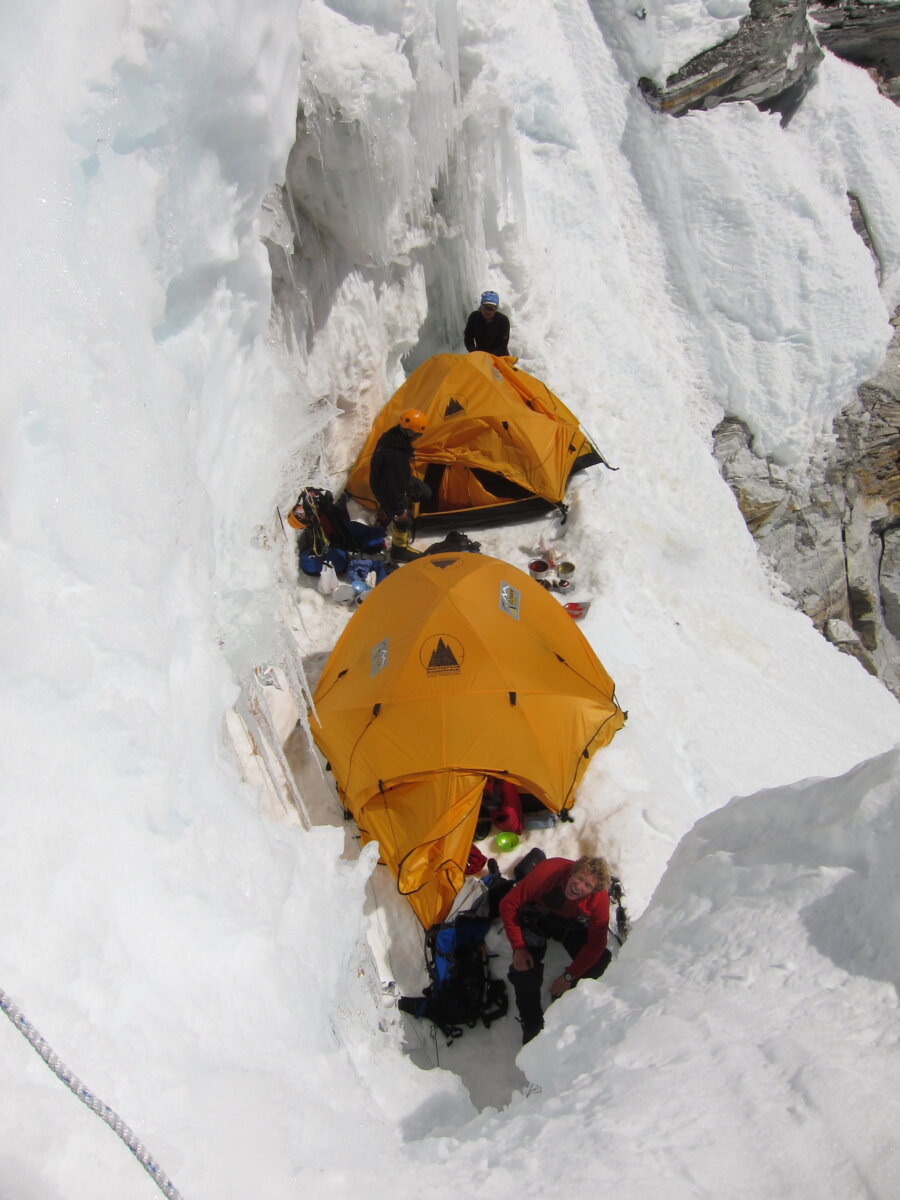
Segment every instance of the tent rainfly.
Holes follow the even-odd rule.
[[[381,855],[425,929],[445,918],[462,883],[487,778],[507,779],[557,813],[572,807],[577,785],[593,753],[610,741],[626,719],[615,698],[614,685],[582,633],[554,596],[516,567],[482,554],[427,555],[401,568],[378,585],[351,618],[327,662],[314,695],[310,721],[314,741],[330,763],[343,803],[356,819],[363,842],[378,840]]]
[[[428,429],[415,446],[416,473],[431,487],[432,499],[421,505],[416,518],[421,525],[489,523],[562,505],[570,474],[602,461],[572,414],[541,381],[516,368],[514,357],[497,358],[481,351],[462,355],[436,354],[414,371],[381,411],[347,481],[347,493],[369,507],[376,506],[368,482],[372,454],[381,435],[398,422],[401,412],[412,407],[421,410],[428,419]]]

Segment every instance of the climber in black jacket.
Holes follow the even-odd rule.
[[[410,547],[412,521],[409,509],[412,503],[430,498],[432,490],[412,473],[414,455],[413,442],[425,432],[427,420],[423,413],[416,409],[407,409],[401,414],[400,421],[385,432],[378,441],[371,459],[369,481],[370,489],[391,531],[393,557],[407,557],[415,553]]]
[[[481,295],[480,307],[469,315],[464,332],[464,343],[467,351],[483,351],[500,357],[509,355],[508,343],[510,334],[510,322],[507,316],[499,311],[499,297],[496,292],[486,291]]]

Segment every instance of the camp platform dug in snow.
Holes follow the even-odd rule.
[[[611,680],[581,632],[554,597],[517,568],[482,554],[431,554],[405,566],[381,583],[352,617],[329,658],[315,692],[310,722],[315,743],[330,762],[342,801],[357,822],[363,841],[378,840],[381,855],[425,929],[445,918],[462,884],[486,781],[490,776],[510,781],[556,813],[573,805],[576,787],[593,753],[608,743],[625,722]]]
[[[418,409],[427,417],[427,428],[415,446],[415,472],[429,486],[432,498],[416,510],[419,525],[480,524],[546,510],[562,503],[570,474],[602,461],[570,411],[541,381],[516,368],[514,359],[476,352],[462,355],[446,354],[434,355],[413,372],[380,413],[348,479],[347,492],[366,506],[375,507],[368,480],[371,460],[378,439],[397,422],[405,409]]]

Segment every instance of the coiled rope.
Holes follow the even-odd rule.
[[[154,1160],[129,1126],[110,1108],[90,1092],[80,1080],[69,1071],[52,1049],[5,992],[0,988],[0,1007],[53,1072],[83,1103],[104,1120],[128,1147],[164,1194],[170,1200],[183,1200],[182,1196],[165,1173]]]

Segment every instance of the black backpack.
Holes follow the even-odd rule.
[[[475,911],[458,914],[452,921],[432,926],[425,935],[426,966],[431,982],[420,997],[401,997],[399,1008],[418,1018],[426,1017],[445,1035],[449,1043],[463,1034],[464,1027],[473,1028],[480,1022],[487,1028],[508,1012],[508,999],[505,981],[491,977],[485,939],[491,923],[491,915],[479,905]]]
[[[431,555],[445,553],[459,553],[463,552],[480,553],[481,543],[471,540],[465,533],[454,530],[448,533],[442,540],[433,544],[425,550],[422,554]]]
[[[331,546],[349,551],[354,549],[346,499],[342,494],[336,501],[330,491],[312,487],[307,487],[301,490],[293,510],[298,520],[302,522],[306,532],[304,540],[306,549],[314,555],[324,555]]]

